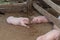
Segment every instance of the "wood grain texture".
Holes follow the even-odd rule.
[[[0,11],[5,12],[21,12],[19,11],[24,10],[25,7],[26,9],[26,3],[11,3],[7,4],[0,4]]]
[[[41,7],[35,3],[33,3],[34,8],[43,15],[46,16],[48,20],[52,22],[59,27],[60,27],[60,20],[59,20],[54,16],[52,15]]]
[[[27,0],[27,11],[28,15],[31,15],[32,11],[32,8],[33,0]]]
[[[50,0],[42,0],[51,7],[57,12],[60,14],[60,6],[59,6]]]

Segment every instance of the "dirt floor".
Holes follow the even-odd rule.
[[[38,36],[43,34],[47,32],[52,29],[52,25],[48,23],[36,24],[30,24],[31,26],[32,27],[28,29],[24,27],[19,26],[11,25],[6,22],[6,18],[9,16],[13,16],[18,17],[23,16],[23,13],[7,13],[4,15],[0,15],[0,40],[36,40],[36,39]]]

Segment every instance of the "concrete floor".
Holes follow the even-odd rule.
[[[11,25],[6,22],[6,18],[9,16],[17,16],[15,17],[23,16],[23,14],[21,13],[7,13],[4,15],[0,15],[0,40],[36,40],[36,39],[38,36],[43,34],[47,32],[52,29],[52,25],[48,23],[36,24],[30,24],[31,26],[32,27],[28,29],[24,27]]]

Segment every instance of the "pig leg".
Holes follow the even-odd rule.
[[[21,22],[20,25],[25,27],[30,28],[30,27],[25,24],[23,23],[25,22]]]

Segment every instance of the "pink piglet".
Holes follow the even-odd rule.
[[[40,23],[49,22],[47,18],[44,16],[36,16],[38,17],[33,17],[33,18],[31,22],[32,23]]]

